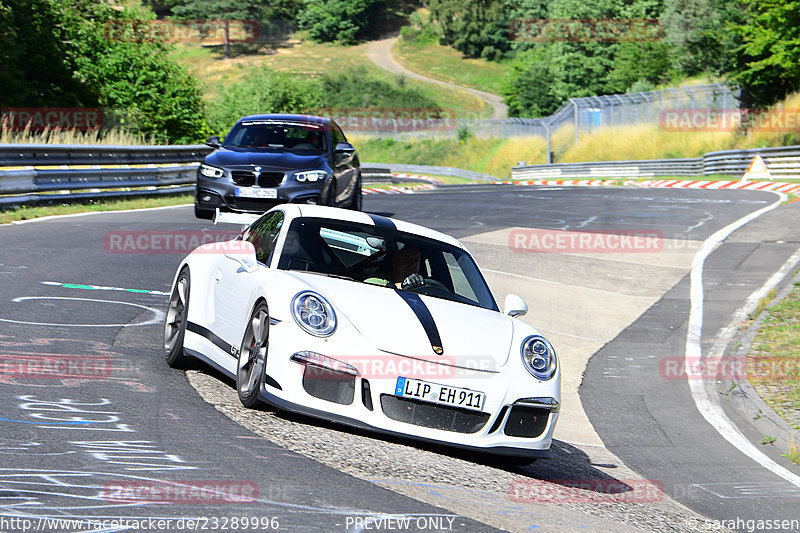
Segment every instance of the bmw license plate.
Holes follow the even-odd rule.
[[[249,187],[235,187],[235,197],[259,198],[276,199],[277,197],[277,189],[273,188]]]
[[[463,388],[454,387],[420,380],[398,377],[395,390],[397,396],[415,399],[437,404],[441,404],[480,411],[484,407],[485,401],[485,393]]]

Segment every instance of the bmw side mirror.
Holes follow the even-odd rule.
[[[220,138],[219,136],[211,136],[206,140],[205,144],[213,148],[217,148],[221,147],[221,143]]]
[[[257,270],[258,267],[255,248],[251,242],[243,240],[234,240],[220,243],[224,248],[224,255],[228,258],[237,262],[245,272],[251,273]]]
[[[336,144],[334,151],[338,153],[351,153],[355,152],[355,148],[352,144],[345,142],[340,142]]]
[[[504,304],[504,314],[505,314],[511,317],[517,317],[525,315],[527,313],[528,309],[526,302],[520,297],[514,294],[510,294],[506,296]]]

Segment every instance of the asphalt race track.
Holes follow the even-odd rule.
[[[517,531],[702,531],[703,516],[713,519],[800,519],[800,488],[767,471],[722,438],[697,411],[686,380],[665,379],[659,365],[664,357],[683,356],[689,313],[689,277],[675,268],[676,282],[625,330],[609,339],[589,363],[579,394],[587,415],[604,446],[558,439],[553,448],[557,458],[521,469],[401,440],[382,438],[287,414],[245,411],[236,405],[232,384],[201,363],[187,373],[168,368],[161,353],[163,315],[179,254],[163,235],[216,239],[235,230],[194,219],[191,207],[177,208],[64,217],[0,227],[0,531]],[[672,240],[699,243],[724,226],[775,201],[775,194],[751,191],[485,186],[464,186],[410,195],[365,196],[364,210],[422,224],[466,240],[483,267],[520,276],[559,276],[560,283],[586,285],[610,273],[590,270],[575,274],[575,264],[559,254],[527,254],[525,266],[511,264],[490,246],[468,238],[522,228],[590,232],[655,230]],[[758,288],[797,250],[796,223],[800,202],[772,211],[741,229],[710,255],[705,268],[706,305],[702,342],[706,349],[751,293]],[[593,479],[652,480],[664,489],[656,502],[523,501],[513,498],[509,486],[519,479],[559,485],[560,480]],[[746,420],[729,408],[728,414],[754,443],[761,439]],[[77,519],[76,523],[44,523],[44,519]],[[620,261],[611,273],[621,276],[625,267]],[[786,467],[776,451],[763,450]]]

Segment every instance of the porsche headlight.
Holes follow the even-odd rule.
[[[224,177],[224,170],[219,168],[204,164],[200,164],[200,174],[206,177],[210,178],[214,178],[218,179]]]
[[[322,337],[330,336],[335,331],[336,325],[336,317],[333,308],[329,302],[319,294],[308,291],[297,294],[292,301],[292,313],[295,320],[299,326],[312,335]]]
[[[521,348],[521,355],[523,363],[528,372],[539,380],[549,380],[554,375],[557,365],[557,359],[556,354],[551,344],[543,337],[537,335],[526,338],[523,342]]]
[[[303,171],[294,173],[295,179],[299,182],[315,182],[324,180],[327,176],[327,172],[323,170],[312,170],[308,171]]]

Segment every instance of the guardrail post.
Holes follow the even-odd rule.
[[[547,152],[546,157],[547,164],[552,164],[551,141],[551,134],[549,121],[542,121],[546,131],[547,142],[546,147]]]
[[[570,100],[574,108],[574,141],[576,145],[578,144],[579,134],[579,127],[578,106],[577,102],[573,97]],[[549,153],[549,140],[550,136],[549,135],[549,129],[548,132],[548,155]]]

